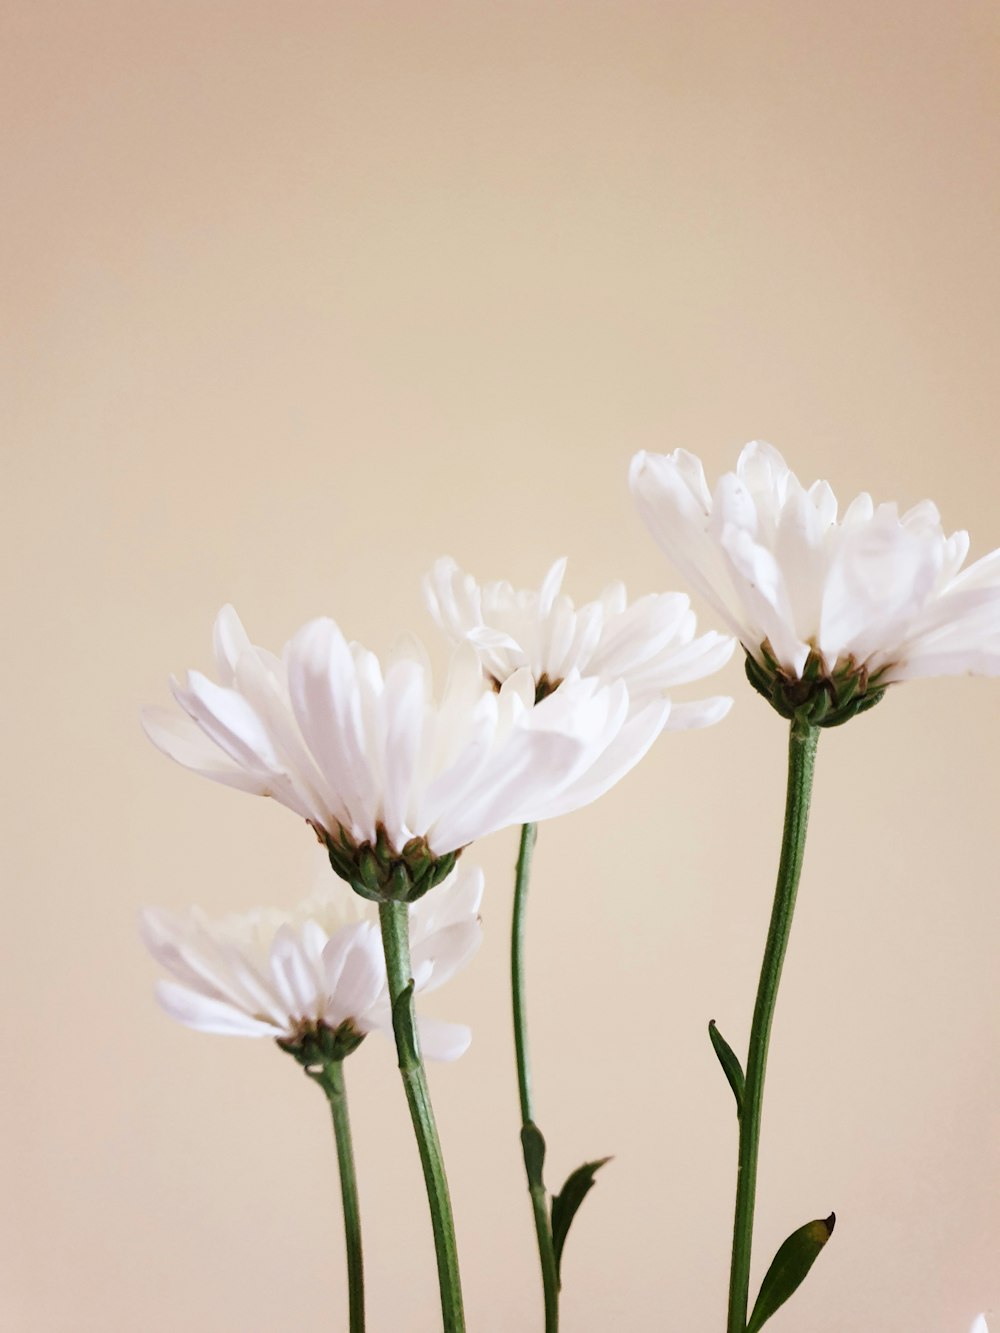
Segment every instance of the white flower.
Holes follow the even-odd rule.
[[[939,675],[1000,673],[1000,550],[962,570],[970,542],[965,531],[945,536],[936,507],[928,500],[900,515],[895,504],[874,505],[867,493],[856,497],[838,521],[837,500],[824,480],[805,489],[772,446],[754,441],[742,450],[735,473],[724,474],[711,494],[699,459],[681,449],[668,456],[639,453],[631,460],[630,483],[642,517],[667,555],[717,611],[748,652],[763,667],[778,666],[789,678],[800,679],[812,654],[826,676],[862,670],[880,686],[907,679]]]
[[[522,668],[531,672],[538,696],[543,697],[571,675],[595,676],[604,681],[623,680],[634,705],[715,672],[728,661],[736,644],[731,638],[712,632],[696,638],[696,619],[686,595],[669,593],[645,596],[629,605],[624,584],[612,584],[596,599],[577,608],[561,590],[567,559],[555,561],[538,590],[516,590],[507,582],[478,583],[449,557],[439,559],[423,582],[430,615],[454,643],[469,642],[477,649],[484,671],[498,686]],[[666,726],[674,730],[710,725],[725,716],[732,702],[726,697],[673,705]]]
[[[988,1333],[988,1329],[986,1323],[985,1316],[981,1314],[975,1320],[970,1333]]]
[[[358,897],[332,878],[329,886],[289,912],[263,908],[213,921],[197,908],[182,914],[147,907],[140,918],[143,938],[152,955],[177,980],[157,982],[156,996],[167,1013],[179,1022],[205,1032],[271,1038],[292,1043],[302,1042],[322,1030],[338,1035],[347,1050],[360,1037],[378,1029],[392,1035],[391,1011],[379,925],[371,912],[362,917]],[[432,896],[410,907],[412,969],[416,992],[428,992],[442,985],[474,955],[482,939],[478,913],[483,887],[483,873],[476,867],[464,867],[451,875]],[[471,1035],[467,1026],[420,1018],[419,1031],[427,1056],[445,1060],[457,1058],[467,1048]]]
[[[483,677],[475,650],[466,643],[455,650],[441,700],[432,698],[430,663],[420,642],[408,639],[386,665],[358,644],[348,644],[334,622],[325,618],[305,624],[278,658],[252,645],[232,607],[225,607],[215,622],[215,647],[219,684],[194,671],[172,687],[183,712],[147,708],[142,722],[153,743],[179,763],[214,780],[278,800],[311,823],[325,839],[333,859],[371,849],[368,865],[388,877],[401,867],[412,873],[420,893],[426,888],[427,863],[453,854],[476,838],[509,825],[533,822],[578,808],[597,798],[639,761],[664,725],[670,705],[661,699],[630,711],[627,687],[620,681],[605,685],[594,678],[569,678],[556,694],[535,705],[533,680],[527,669],[513,673],[496,692]]]

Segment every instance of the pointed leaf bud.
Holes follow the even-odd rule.
[[[734,1095],[738,1117],[742,1117],[742,1111],[744,1092],[744,1073],[738,1058],[717,1028],[715,1020],[710,1020],[708,1029],[710,1038],[717,1057]]]
[[[551,1215],[552,1236],[557,1268],[561,1280],[561,1262],[564,1245],[571,1224],[582,1202],[593,1186],[595,1173],[612,1158],[606,1157],[582,1165],[570,1174],[559,1194],[553,1197]]]
[[[804,1280],[820,1252],[832,1234],[836,1219],[832,1212],[827,1218],[809,1222],[790,1235],[779,1248],[763,1280],[758,1297],[745,1333],[757,1333],[764,1324],[789,1298]]]

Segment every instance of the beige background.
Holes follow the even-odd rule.
[[[317,873],[313,846],[287,812],[187,776],[148,747],[136,723],[141,703],[165,700],[167,671],[208,663],[211,616],[232,598],[257,641],[277,647],[306,617],[325,611],[378,649],[405,627],[427,630],[417,579],[446,550],[479,574],[535,583],[555,555],[570,554],[569,591],[584,599],[619,575],[638,593],[678,584],[629,506],[624,471],[634,448],[693,447],[716,475],[755,434],[778,443],[803,476],[909,503],[930,494],[979,555],[999,543],[998,11],[991,3],[490,3],[214,0],[3,0],[3,141],[6,662],[3,1195],[0,1327],[20,1333],[322,1333],[345,1326],[340,1225],[330,1133],[321,1099],[273,1048],[187,1033],[158,1014],[134,922],[143,902],[225,909],[301,896]],[[997,682],[944,681],[902,687],[871,716],[823,739],[806,878],[777,1022],[766,1119],[757,1252],[761,1266],[792,1226],[836,1207],[839,1230],[803,1292],[771,1325],[776,1333],[964,1333],[980,1308],[999,1316]],[[738,705],[713,733],[664,738],[643,766],[598,806],[543,829],[531,916],[531,999],[540,1121],[549,1138],[553,1183],[586,1156],[616,1152],[567,1249],[565,1333],[720,1333],[736,1147],[734,1114],[703,1029],[713,1015],[737,1046],[745,1041],[779,837],[785,733],[732,664],[725,677]],[[455,1193],[472,1331],[496,1333],[540,1327],[530,1217],[520,1177],[504,973],[513,831],[476,849],[488,872],[487,942],[479,961],[434,1007],[475,1024],[473,1051],[432,1078]],[[432,1333],[436,1325],[429,1230],[389,1046],[373,1038],[351,1064],[375,1332]]]

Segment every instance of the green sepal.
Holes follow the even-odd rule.
[[[770,703],[774,703],[772,695],[772,678],[765,669],[748,653],[745,662],[745,672],[748,680],[755,690],[759,693]]]
[[[355,874],[343,877],[348,880],[351,887],[359,896],[368,901],[381,903],[385,900],[384,895],[379,892],[369,890],[362,881],[359,880]]]
[[[401,862],[397,862],[392,866],[389,876],[390,890],[384,893],[385,897],[397,901],[407,901],[412,887],[409,875],[406,866]]]
[[[543,1187],[543,1170],[546,1151],[545,1139],[537,1125],[532,1121],[528,1121],[522,1127],[520,1135],[525,1166],[529,1187]]]
[[[863,685],[861,673],[848,673],[836,680],[837,698],[838,707],[843,708],[852,703]]]
[[[285,1052],[292,1055],[310,1077],[323,1083],[327,1066],[339,1063],[356,1049],[365,1038],[365,1034],[358,1032],[349,1020],[334,1029],[321,1022],[303,1029],[294,1037],[276,1039],[276,1044]]]
[[[838,726],[874,706],[883,698],[887,686],[878,684],[881,672],[870,678],[866,667],[848,659],[831,674],[825,674],[821,657],[815,650],[811,651],[799,675],[790,675],[776,660],[765,642],[758,649],[763,662],[747,652],[744,671],[751,685],[785,719],[825,728]]]
[[[453,870],[461,849],[439,857],[434,855],[423,838],[411,838],[399,854],[395,851],[384,830],[380,825],[374,841],[356,845],[342,826],[333,834],[323,834],[331,866],[336,874],[347,881],[360,897],[380,903],[390,901],[413,903],[446,878]]]
[[[779,1248],[763,1280],[758,1296],[745,1333],[757,1333],[771,1316],[786,1302],[804,1280],[816,1259],[832,1234],[836,1219],[832,1212],[828,1218],[811,1221],[792,1233]]]
[[[571,1224],[582,1202],[593,1186],[595,1173],[612,1158],[606,1157],[582,1165],[570,1174],[559,1193],[553,1197],[551,1211],[551,1231],[557,1271],[561,1286],[561,1259],[566,1238]]]
[[[362,884],[370,893],[377,894],[381,893],[383,876],[378,856],[371,844],[367,844],[359,850],[357,861],[357,873]]]
[[[832,701],[830,693],[826,690],[817,690],[807,706],[800,710],[796,710],[796,716],[800,717],[802,721],[817,726],[823,725],[824,719],[831,713]]]
[[[745,1078],[741,1063],[733,1050],[719,1031],[714,1019],[709,1022],[708,1029],[711,1042],[717,1057],[735,1098],[738,1118],[742,1116]]]
[[[870,689],[862,699],[857,703],[856,710],[857,713],[862,713],[867,711],[879,703],[886,693],[887,686],[882,687],[874,690]]]

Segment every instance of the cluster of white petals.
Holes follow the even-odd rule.
[[[641,515],[668,557],[715,609],[752,657],[764,664],[764,644],[785,672],[797,678],[814,650],[830,675],[840,666],[863,667],[882,684],[931,675],[1000,674],[1000,550],[963,569],[970,542],[965,531],[945,536],[936,507],[928,500],[900,514],[895,504],[875,505],[867,493],[857,496],[838,520],[838,501],[824,480],[805,489],[772,446],[755,441],[742,449],[735,472],[723,475],[711,492],[699,459],[680,449],[669,455],[638,453],[631,462],[630,481]]]
[[[172,759],[213,780],[277,800],[333,838],[342,830],[358,845],[375,841],[381,830],[398,852],[413,838],[424,838],[432,854],[440,857],[505,826],[538,821],[579,808],[598,798],[639,761],[668,720],[669,703],[661,698],[631,709],[626,684],[570,675],[557,692],[536,705],[534,680],[527,668],[512,673],[497,691],[484,677],[475,648],[465,642],[455,649],[441,699],[434,699],[430,665],[424,648],[415,638],[404,641],[384,667],[372,652],[346,640],[333,620],[317,619],[302,627],[278,657],[252,644],[233,608],[225,606],[216,620],[214,636],[217,682],[194,670],[172,685],[181,712],[159,708],[144,709],[143,724],[151,740]]]
[[[527,669],[542,692],[577,674],[626,684],[633,707],[717,671],[730,659],[735,641],[714,631],[696,638],[696,619],[687,597],[678,593],[651,594],[629,604],[623,583],[610,584],[598,599],[578,607],[561,589],[567,561],[564,557],[553,564],[538,590],[516,590],[505,580],[480,584],[447,556],[438,560],[424,582],[427,605],[437,624],[455,644],[466,642],[475,647],[485,673],[499,686],[517,672]],[[732,700],[719,697],[672,705],[666,726],[672,730],[711,725],[726,715]]]
[[[333,876],[328,887],[289,912],[269,908],[213,920],[196,908],[183,915],[149,907],[141,916],[143,938],[152,955],[177,980],[157,982],[156,997],[169,1015],[189,1027],[213,1033],[293,1040],[320,1025],[335,1031],[347,1022],[359,1036],[378,1030],[392,1034],[391,1010],[379,926],[372,912],[362,915],[361,900]],[[480,869],[464,865],[410,910],[412,972],[416,992],[428,992],[443,984],[473,956],[482,941],[478,912],[484,881]],[[447,1061],[459,1057],[470,1043],[468,1027],[421,1017],[417,1023],[426,1055]]]

